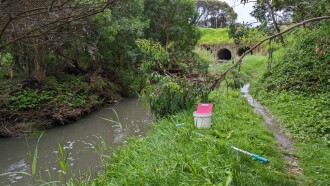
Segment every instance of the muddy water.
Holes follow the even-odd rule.
[[[288,170],[287,170],[289,174],[301,175],[302,171],[298,164],[298,160],[297,158],[293,156],[293,143],[292,141],[285,133],[281,128],[279,123],[278,123],[276,119],[265,106],[262,105],[257,101],[249,94],[249,90],[250,84],[245,84],[241,90],[241,91],[255,112],[259,114],[263,119],[266,125],[272,132],[275,138],[278,142],[281,149],[285,152],[284,157],[284,158],[289,165]]]
[[[46,132],[41,139],[38,146],[38,163],[37,165],[39,174],[46,180],[50,175],[55,181],[61,170],[57,159],[60,155],[59,151],[58,144],[62,143],[65,150],[69,153],[67,161],[73,173],[86,172],[96,173],[99,169],[100,161],[99,155],[95,151],[95,143],[100,144],[98,139],[102,137],[110,149],[121,144],[125,143],[128,137],[134,135],[139,136],[144,135],[147,130],[152,118],[151,114],[148,109],[143,108],[138,99],[126,99],[121,102],[110,107],[101,109],[70,125],[54,128]],[[31,164],[27,154],[29,152],[26,141],[29,143],[31,149],[33,150],[37,142],[37,137],[30,137],[26,139],[0,139],[0,174],[10,172],[26,172],[31,173]],[[13,173],[7,176],[0,176],[0,185],[32,185],[32,178],[18,173]],[[111,122],[100,118],[107,118],[116,122]],[[119,120],[120,125],[116,124]]]

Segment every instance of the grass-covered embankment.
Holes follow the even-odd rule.
[[[222,44],[226,43],[226,44],[235,42],[234,41],[234,40],[229,38],[228,32],[228,28],[199,28],[199,29],[201,33],[201,37],[199,41],[199,43],[200,45],[205,44],[209,45],[214,44]]]
[[[259,31],[254,28],[250,28],[248,33],[246,37],[242,38],[238,41],[236,41],[232,38],[230,38],[229,33],[229,28],[204,28],[200,27],[199,30],[201,34],[201,37],[198,43],[199,45],[203,45],[228,44],[234,44],[235,42],[239,42],[236,44],[243,45],[248,45],[246,46],[252,45],[258,42],[259,42],[260,38],[266,37],[266,35]],[[262,44],[262,48],[266,48],[267,46]]]
[[[227,91],[223,89],[212,93],[211,97],[214,104],[213,117],[212,115],[213,125],[211,129],[199,129],[195,128],[192,114],[192,110],[186,111],[157,121],[153,124],[153,128],[145,138],[136,138],[129,141],[128,145],[115,150],[108,165],[106,176],[97,178],[94,182],[100,185],[206,185],[221,184],[226,185],[232,180],[232,185],[295,185],[295,180],[290,179],[285,169],[286,166],[281,153],[278,149],[277,143],[259,116],[253,112],[245,99],[239,91],[229,90]],[[238,152],[229,147],[232,145],[260,155],[269,159],[270,163],[266,164],[253,159],[247,155]],[[176,124],[180,124],[179,128]]]
[[[294,141],[294,154],[299,160],[299,164],[303,171],[303,184],[310,185],[327,185],[330,181],[330,162],[328,158],[330,153],[329,142],[329,132],[326,126],[330,126],[329,120],[330,108],[329,102],[330,98],[328,93],[308,93],[300,91],[289,91],[291,90],[274,91],[266,92],[263,84],[260,80],[265,76],[262,75],[266,72],[267,66],[267,57],[251,56],[247,56],[241,68],[244,74],[248,74],[249,80],[251,83],[251,90],[256,99],[257,99],[267,106],[275,116],[279,119],[282,126],[290,135]],[[274,55],[277,59],[281,54],[279,52]]]

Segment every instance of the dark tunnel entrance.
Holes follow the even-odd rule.
[[[240,47],[237,51],[237,55],[240,56],[241,56],[247,51],[251,48],[249,47]],[[250,54],[253,55],[253,53],[251,50]]]
[[[231,50],[226,49],[228,48],[222,48],[224,49],[220,49],[217,54],[218,58],[218,60],[230,60],[232,59],[232,55],[230,51]]]

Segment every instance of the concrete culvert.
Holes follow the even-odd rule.
[[[247,51],[251,48],[249,47],[240,47],[237,51],[237,55],[240,56],[241,56]],[[253,53],[251,50],[250,54],[253,55]]]
[[[217,54],[218,58],[218,60],[230,60],[232,59],[232,55],[230,51],[231,50],[226,49],[228,48],[222,48],[224,49],[220,49]]]

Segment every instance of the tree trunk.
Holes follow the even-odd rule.
[[[276,20],[274,13],[274,12],[273,8],[269,1],[266,1],[267,7],[268,5],[268,10],[271,15],[274,27],[278,34],[279,33],[281,32]],[[280,40],[283,46],[285,45],[284,39],[282,35],[279,35]]]

